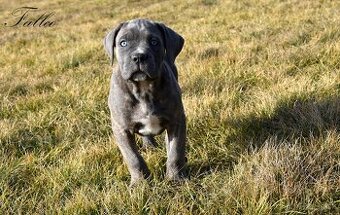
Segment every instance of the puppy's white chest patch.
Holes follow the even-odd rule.
[[[159,118],[153,115],[147,115],[146,117],[140,120],[140,122],[143,126],[140,128],[138,132],[143,135],[155,135],[159,134],[162,130],[162,127],[161,127]]]
[[[137,122],[135,128],[137,132],[138,133],[142,135],[157,135],[161,133],[164,129],[162,126],[162,120],[157,115],[153,114],[154,112],[154,105],[153,96],[151,92],[149,90],[153,86],[148,83],[144,82],[141,82],[139,86],[143,89],[144,89],[139,100],[139,107],[138,105],[139,116],[135,121]]]

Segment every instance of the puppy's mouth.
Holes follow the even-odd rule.
[[[147,81],[151,81],[155,79],[151,77],[148,75],[149,74],[143,71],[139,70],[137,71],[132,73],[132,76],[131,74],[130,80],[132,80],[136,82]]]
[[[141,71],[137,71],[133,73],[132,74],[130,78],[132,80],[137,82],[142,81],[143,81],[147,80],[148,76],[143,72]]]

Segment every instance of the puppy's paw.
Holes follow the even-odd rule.
[[[176,169],[168,169],[166,174],[166,178],[170,181],[178,182],[182,182],[188,180],[188,176],[187,171],[184,170],[186,169],[179,170],[175,168]]]
[[[151,180],[151,175],[149,171],[150,170],[145,170],[145,173],[144,174],[140,174],[134,177],[131,177],[130,183],[129,187],[132,188],[139,186],[141,184],[143,184]]]
[[[167,175],[166,178],[166,183],[167,183],[172,186],[174,187],[178,186],[182,186],[182,185],[187,183],[188,182],[188,178],[186,176],[178,174],[179,175]]]
[[[176,162],[169,162],[167,165],[166,178],[172,181],[184,181],[188,179],[188,174],[187,163],[188,161],[186,157],[184,157],[183,160]]]
[[[144,181],[147,181],[142,177],[140,178],[131,178],[130,185],[129,183],[129,188],[134,188],[141,184],[143,184]]]

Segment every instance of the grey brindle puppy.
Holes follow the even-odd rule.
[[[137,19],[119,24],[115,29],[108,33],[104,40],[104,45],[107,52],[111,58],[111,64],[116,56],[118,63],[114,69],[111,80],[109,97],[108,101],[111,114],[112,126],[113,132],[118,146],[128,167],[131,177],[131,185],[150,176],[150,172],[145,161],[138,151],[135,140],[135,133],[142,136],[144,144],[156,146],[156,142],[153,136],[161,134],[166,129],[166,135],[167,165],[166,176],[172,180],[181,180],[184,176],[184,170],[186,162],[185,152],[186,138],[186,124],[184,111],[181,96],[181,92],[178,82],[177,70],[175,64],[175,59],[182,49],[184,43],[184,39],[174,31],[163,24],[143,19]]]

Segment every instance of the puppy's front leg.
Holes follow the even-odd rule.
[[[130,186],[132,186],[142,179],[146,179],[150,176],[150,172],[146,164],[146,163],[138,151],[136,144],[134,135],[129,131],[127,130],[122,130],[120,131],[113,129],[114,135],[116,139],[116,142],[119,148],[128,167],[129,173],[130,171],[131,179]]]
[[[179,121],[179,122],[167,130],[166,146],[167,150],[167,169],[166,173],[167,177],[171,180],[179,180],[185,177],[185,171],[186,159],[185,155],[186,139],[186,129],[185,118],[184,114]]]

